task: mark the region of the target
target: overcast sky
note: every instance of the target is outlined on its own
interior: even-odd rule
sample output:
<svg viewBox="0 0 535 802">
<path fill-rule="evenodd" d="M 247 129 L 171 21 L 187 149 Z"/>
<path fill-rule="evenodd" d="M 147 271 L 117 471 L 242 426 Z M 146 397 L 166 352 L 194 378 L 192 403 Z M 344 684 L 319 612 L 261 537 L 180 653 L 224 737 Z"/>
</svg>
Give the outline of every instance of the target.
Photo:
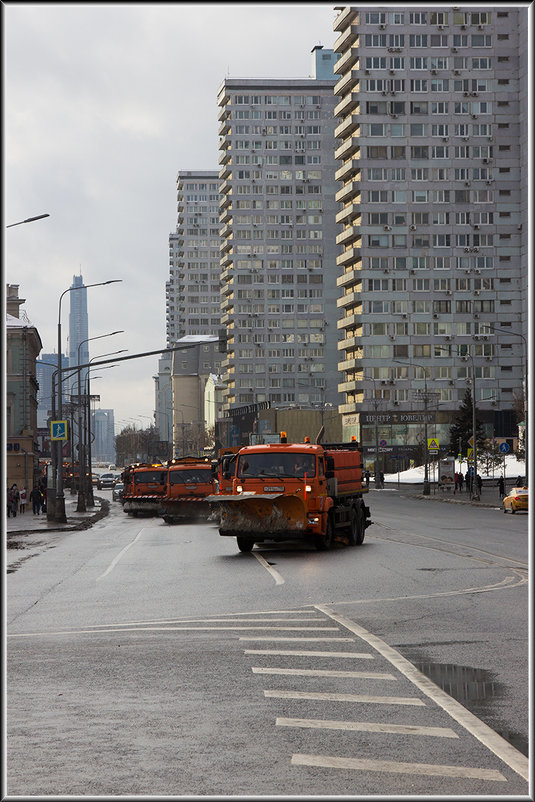
<svg viewBox="0 0 535 802">
<path fill-rule="evenodd" d="M 165 283 L 169 276 L 168 236 L 176 227 L 176 177 L 178 170 L 218 170 L 217 92 L 224 78 L 308 78 L 311 73 L 311 50 L 317 43 L 331 49 L 336 36 L 331 26 L 337 14 L 332 4 L 101 4 L 3 3 L 4 73 L 4 226 L 46 212 L 50 218 L 8 229 L 4 236 L 4 283 L 18 284 L 26 313 L 41 335 L 44 354 L 57 351 L 58 298 L 72 283 L 73 275 L 81 273 L 86 284 L 121 278 L 123 283 L 88 289 L 89 338 L 121 329 L 126 333 L 89 343 L 91 357 L 125 348 L 131 354 L 165 348 Z M 103 371 L 91 390 L 101 395 L 100 407 L 114 409 L 116 423 L 138 415 L 137 426 L 148 425 L 154 409 L 154 380 L 158 357 L 146 357 Z M 68 352 L 68 294 L 62 301 L 63 354 Z"/>
</svg>

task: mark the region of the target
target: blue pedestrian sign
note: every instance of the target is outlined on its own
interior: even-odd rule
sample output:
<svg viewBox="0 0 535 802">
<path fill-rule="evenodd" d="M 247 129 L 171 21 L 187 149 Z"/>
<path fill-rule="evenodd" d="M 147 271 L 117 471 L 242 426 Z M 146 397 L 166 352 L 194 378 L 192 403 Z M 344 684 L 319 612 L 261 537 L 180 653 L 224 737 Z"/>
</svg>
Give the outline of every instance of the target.
<svg viewBox="0 0 535 802">
<path fill-rule="evenodd" d="M 474 474 L 474 467 L 472 466 L 468 468 L 468 474 L 471 476 L 475 475 Z"/>
<path fill-rule="evenodd" d="M 51 440 L 54 441 L 67 440 L 67 420 L 62 420 L 58 421 L 51 421 Z"/>
<path fill-rule="evenodd" d="M 499 451 L 504 454 L 509 452 L 510 451 L 510 447 L 508 443 L 504 442 L 499 445 Z"/>
</svg>

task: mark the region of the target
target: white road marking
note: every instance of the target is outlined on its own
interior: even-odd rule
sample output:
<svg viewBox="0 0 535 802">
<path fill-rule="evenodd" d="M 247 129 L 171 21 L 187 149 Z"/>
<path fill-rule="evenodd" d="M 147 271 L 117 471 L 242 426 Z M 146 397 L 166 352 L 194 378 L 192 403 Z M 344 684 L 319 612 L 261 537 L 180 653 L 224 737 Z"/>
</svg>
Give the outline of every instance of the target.
<svg viewBox="0 0 535 802">
<path fill-rule="evenodd" d="M 213 627 L 191 626 L 146 626 L 142 627 L 104 628 L 98 629 L 87 629 L 56 631 L 33 633 L 22 633 L 9 635 L 9 637 L 19 637 L 56 635 L 112 633 L 127 632 L 154 631 L 211 631 L 215 632 L 219 631 L 238 630 L 266 630 L 287 631 L 312 631 L 316 630 L 325 631 L 339 631 L 338 627 L 306 627 L 288 626 L 290 627 L 278 626 L 273 627 L 265 626 L 235 626 Z"/>
<path fill-rule="evenodd" d="M 475 737 L 525 780 L 529 780 L 529 759 L 478 718 L 440 688 L 421 672 L 408 660 L 379 638 L 345 617 L 336 614 L 325 605 L 316 605 L 317 609 L 358 636 L 381 654 L 399 671 L 424 693 L 447 712 L 450 716 Z"/>
<path fill-rule="evenodd" d="M 134 545 L 141 536 L 146 529 L 141 529 L 137 536 L 126 546 L 122 549 L 119 553 L 112 561 L 104 573 L 97 577 L 97 581 L 103 578 L 109 574 L 128 550 Z"/>
<path fill-rule="evenodd" d="M 257 552 L 253 552 L 253 554 L 256 558 L 267 571 L 271 574 L 275 581 L 275 584 L 278 585 L 284 584 L 285 581 L 281 575 Z"/>
<path fill-rule="evenodd" d="M 291 761 L 292 765 L 319 766 L 328 768 L 351 769 L 357 770 L 406 774 L 414 774 L 428 776 L 440 776 L 453 778 L 474 779 L 501 782 L 507 782 L 506 778 L 499 771 L 468 767 L 387 761 L 304 754 L 293 754 Z"/>
<path fill-rule="evenodd" d="M 310 692 L 277 690 L 264 690 L 264 695 L 270 698 L 297 699 L 333 701 L 377 704 L 388 704 L 418 706 L 426 706 L 424 701 L 415 697 L 405 697 L 383 696 L 344 693 L 324 692 Z"/>
<path fill-rule="evenodd" d="M 282 642 L 280 641 L 289 642 L 354 642 L 355 638 L 345 637 L 292 637 L 260 636 L 252 637 L 244 636 L 239 638 L 240 641 L 253 641 L 257 642 L 273 641 Z"/>
<path fill-rule="evenodd" d="M 352 731 L 358 731 L 410 735 L 417 735 L 433 737 L 458 738 L 459 736 L 450 728 L 393 724 L 384 724 L 368 722 L 347 721 L 312 719 L 280 718 L 276 718 L 276 726 L 296 727 Z"/>
<path fill-rule="evenodd" d="M 396 677 L 391 674 L 376 672 L 341 671 L 330 670 L 308 669 L 277 668 L 261 667 L 252 667 L 253 673 L 263 674 L 280 675 L 306 676 L 325 677 L 358 678 L 372 679 L 391 680 L 396 681 Z"/>
<path fill-rule="evenodd" d="M 315 651 L 313 650 L 280 650 L 268 649 L 264 650 L 260 649 L 245 649 L 243 653 L 248 654 L 281 655 L 290 656 L 334 657 L 339 658 L 368 659 L 374 659 L 373 655 L 368 653 L 348 652 Z"/>
</svg>

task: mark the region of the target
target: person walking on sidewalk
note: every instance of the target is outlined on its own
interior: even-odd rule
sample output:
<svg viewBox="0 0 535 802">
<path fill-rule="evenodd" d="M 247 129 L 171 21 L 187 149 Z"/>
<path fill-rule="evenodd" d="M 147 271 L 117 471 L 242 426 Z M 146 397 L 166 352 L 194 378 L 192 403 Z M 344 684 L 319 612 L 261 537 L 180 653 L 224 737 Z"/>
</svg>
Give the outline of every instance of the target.
<svg viewBox="0 0 535 802">
<path fill-rule="evenodd" d="M 466 492 L 468 493 L 472 492 L 471 491 L 472 478 L 469 472 L 467 471 L 465 475 Z"/>
<path fill-rule="evenodd" d="M 503 476 L 501 476 L 498 481 L 497 486 L 498 484 L 498 492 L 502 498 L 505 494 L 505 482 Z"/>
<path fill-rule="evenodd" d="M 19 511 L 22 515 L 25 511 L 25 509 L 27 498 L 27 491 L 25 487 L 24 487 L 20 490 L 19 497 Z"/>
<path fill-rule="evenodd" d="M 39 515 L 42 501 L 42 495 L 41 491 L 36 484 L 30 494 L 30 499 L 32 502 L 33 514 Z"/>
<path fill-rule="evenodd" d="M 463 475 L 461 471 L 459 471 L 458 476 L 458 484 L 459 492 L 462 492 L 462 488 L 464 479 Z"/>
<path fill-rule="evenodd" d="M 11 503 L 10 507 L 12 516 L 16 517 L 19 506 L 19 492 L 16 484 L 14 483 L 10 489 L 11 499 Z"/>
</svg>

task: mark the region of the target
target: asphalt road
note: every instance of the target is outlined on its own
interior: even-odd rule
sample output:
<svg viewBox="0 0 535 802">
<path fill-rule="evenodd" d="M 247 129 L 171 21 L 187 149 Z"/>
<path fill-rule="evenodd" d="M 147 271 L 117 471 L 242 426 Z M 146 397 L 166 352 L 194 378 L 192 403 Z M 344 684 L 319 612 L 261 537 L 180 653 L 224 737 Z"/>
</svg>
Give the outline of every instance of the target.
<svg viewBox="0 0 535 802">
<path fill-rule="evenodd" d="M 111 515 L 88 530 L 56 534 L 53 544 L 18 565 L 7 577 L 7 795 L 285 796 L 344 795 L 352 797 L 442 795 L 518 796 L 528 794 L 526 748 L 528 733 L 528 516 L 505 516 L 498 510 L 403 498 L 395 491 L 371 491 L 369 501 L 374 521 L 362 546 L 321 552 L 296 544 L 272 545 L 242 555 L 232 538 L 221 538 L 214 523 L 167 525 L 160 519 L 126 517 L 119 504 L 111 504 Z"/>
</svg>

